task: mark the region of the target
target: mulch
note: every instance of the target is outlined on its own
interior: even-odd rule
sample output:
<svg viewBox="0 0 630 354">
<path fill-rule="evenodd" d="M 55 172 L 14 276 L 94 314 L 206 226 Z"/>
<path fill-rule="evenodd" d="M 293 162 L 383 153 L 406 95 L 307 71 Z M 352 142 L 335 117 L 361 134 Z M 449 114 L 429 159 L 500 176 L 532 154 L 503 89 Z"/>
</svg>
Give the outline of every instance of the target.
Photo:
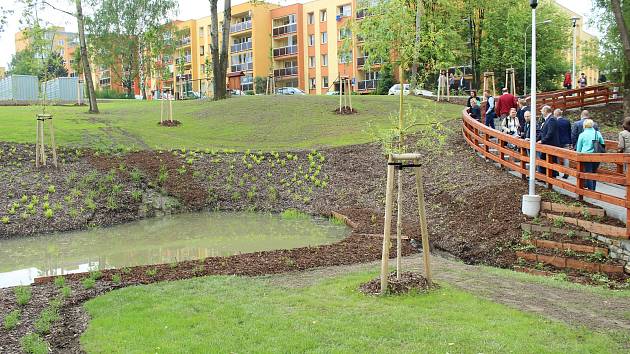
<svg viewBox="0 0 630 354">
<path fill-rule="evenodd" d="M 344 106 L 340 108 L 342 109 L 336 108 L 333 112 L 340 115 L 344 115 L 357 114 L 358 112 L 357 110 L 348 106 Z"/>
<path fill-rule="evenodd" d="M 156 124 L 166 127 L 176 127 L 181 125 L 182 124 L 180 121 L 176 120 L 164 120 L 166 121 L 159 122 Z"/>
<path fill-rule="evenodd" d="M 387 294 L 393 295 L 406 294 L 412 292 L 420 293 L 439 288 L 439 285 L 435 283 L 430 284 L 425 277 L 418 273 L 412 272 L 402 272 L 400 275 L 400 279 L 396 276 L 396 272 L 393 272 L 388 275 Z M 367 295 L 381 295 L 380 280 L 380 276 L 368 282 L 361 285 L 360 284 L 359 291 Z"/>
</svg>

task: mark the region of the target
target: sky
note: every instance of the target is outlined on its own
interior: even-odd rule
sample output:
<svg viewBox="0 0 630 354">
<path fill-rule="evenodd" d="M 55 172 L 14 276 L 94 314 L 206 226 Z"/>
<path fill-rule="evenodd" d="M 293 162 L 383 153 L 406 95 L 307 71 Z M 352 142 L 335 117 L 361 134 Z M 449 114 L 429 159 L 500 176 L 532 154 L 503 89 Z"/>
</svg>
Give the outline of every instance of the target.
<svg viewBox="0 0 630 354">
<path fill-rule="evenodd" d="M 14 9 L 16 11 L 9 19 L 8 25 L 4 32 L 0 34 L 0 66 L 8 67 L 11 57 L 15 52 L 14 35 L 21 28 L 19 23 L 20 13 L 20 9 L 15 0 L 2 0 L 4 6 Z M 183 20 L 188 19 L 198 18 L 210 15 L 209 0 L 179 0 L 179 13 L 178 18 Z M 63 26 L 70 32 L 76 32 L 76 21 L 70 16 L 51 10 L 47 10 L 39 15 L 52 25 Z M 588 22 L 591 11 L 591 0 L 557 0 L 557 2 L 570 9 L 584 16 Z M 304 2 L 307 0 L 275 0 L 270 2 L 279 3 L 283 5 L 287 5 L 299 2 Z M 587 27 L 586 30 L 596 35 L 598 34 L 596 30 Z M 233 5 L 245 2 L 247 0 L 233 0 Z M 222 8 L 221 3 L 218 8 Z"/>
</svg>

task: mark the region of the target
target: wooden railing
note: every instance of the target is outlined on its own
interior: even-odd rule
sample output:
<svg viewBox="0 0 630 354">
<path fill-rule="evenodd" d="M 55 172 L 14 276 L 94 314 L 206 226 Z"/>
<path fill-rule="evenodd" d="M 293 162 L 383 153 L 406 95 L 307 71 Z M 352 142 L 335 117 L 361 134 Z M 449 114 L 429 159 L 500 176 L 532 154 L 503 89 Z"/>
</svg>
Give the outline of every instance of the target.
<svg viewBox="0 0 630 354">
<path fill-rule="evenodd" d="M 622 98 L 617 89 L 623 86 L 620 84 L 608 83 L 606 84 L 596 85 L 583 88 L 568 90 L 554 91 L 541 93 L 537 95 L 537 106 L 541 107 L 544 105 L 548 105 L 555 109 L 559 108 L 563 110 L 574 108 L 581 108 L 601 104 L 607 104 L 613 102 L 621 102 Z M 528 106 L 530 103 L 530 97 L 527 97 Z"/>
<path fill-rule="evenodd" d="M 574 151 L 543 144 L 536 144 L 536 151 L 546 154 L 545 160 L 536 159 L 536 165 L 547 169 L 545 173 L 536 172 L 536 179 L 546 183 L 548 187 L 555 186 L 576 194 L 580 199 L 587 197 L 621 207 L 626 208 L 626 235 L 630 237 L 630 154 L 616 153 L 578 153 Z M 463 128 L 463 135 L 467 143 L 485 157 L 494 161 L 509 169 L 521 174 L 524 179 L 528 176 L 529 152 L 530 142 L 498 131 L 486 126 L 470 116 L 467 108 L 462 112 Z M 591 180 L 603 182 L 621 187 L 625 192 L 625 196 L 610 194 L 601 191 L 594 191 L 585 188 L 585 180 Z M 601 162 L 600 166 L 596 173 L 588 173 L 583 171 L 585 162 Z M 576 183 L 571 183 L 567 180 L 553 177 L 553 171 L 575 177 Z M 606 140 L 606 146 L 609 151 L 616 151 L 618 144 L 614 141 Z M 563 165 L 565 158 L 570 161 L 568 168 Z M 624 165 L 629 166 L 624 173 Z"/>
</svg>

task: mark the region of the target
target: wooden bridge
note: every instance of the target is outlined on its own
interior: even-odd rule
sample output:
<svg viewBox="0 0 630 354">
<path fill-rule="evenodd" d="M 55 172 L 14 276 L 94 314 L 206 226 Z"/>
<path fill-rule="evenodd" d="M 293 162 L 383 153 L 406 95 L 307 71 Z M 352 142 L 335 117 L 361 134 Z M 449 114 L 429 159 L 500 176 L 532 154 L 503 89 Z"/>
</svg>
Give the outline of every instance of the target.
<svg viewBox="0 0 630 354">
<path fill-rule="evenodd" d="M 548 187 L 554 186 L 575 194 L 581 200 L 586 197 L 625 209 L 625 219 L 626 227 L 624 235 L 617 235 L 621 238 L 630 239 L 630 154 L 616 153 L 580 153 L 570 150 L 542 144 L 537 144 L 537 151 L 546 154 L 546 159 L 536 159 L 537 166 L 546 167 L 546 173 L 536 172 L 536 179 L 546 183 Z M 462 113 L 463 129 L 463 136 L 467 143 L 483 156 L 521 175 L 524 180 L 529 174 L 528 166 L 530 160 L 528 154 L 530 142 L 498 131 L 486 126 L 470 116 L 466 108 Z M 605 101 L 603 90 L 588 88 L 581 92 L 597 92 L 592 94 L 582 94 L 580 101 L 566 100 L 561 103 L 560 97 L 568 98 L 559 93 L 541 95 L 554 107 L 570 107 L 587 102 L 593 104 Z M 583 171 L 585 162 L 602 162 L 596 173 L 588 173 Z M 595 180 L 606 185 L 598 185 L 596 192 L 585 188 L 585 180 Z M 606 140 L 606 148 L 610 151 L 616 151 L 618 147 L 617 141 Z M 553 171 L 573 177 L 565 180 L 553 177 Z M 570 161 L 568 168 L 562 164 L 565 159 Z M 561 106 L 553 106 L 554 102 Z"/>
<path fill-rule="evenodd" d="M 618 91 L 622 84 L 611 83 L 607 83 L 578 89 L 553 91 L 541 93 L 537 95 L 537 106 L 541 107 L 544 105 L 548 105 L 555 109 L 559 108 L 563 110 L 575 108 L 581 108 L 603 104 L 607 104 L 615 102 L 622 102 L 622 98 Z M 527 102 L 530 106 L 530 97 L 527 97 Z"/>
</svg>

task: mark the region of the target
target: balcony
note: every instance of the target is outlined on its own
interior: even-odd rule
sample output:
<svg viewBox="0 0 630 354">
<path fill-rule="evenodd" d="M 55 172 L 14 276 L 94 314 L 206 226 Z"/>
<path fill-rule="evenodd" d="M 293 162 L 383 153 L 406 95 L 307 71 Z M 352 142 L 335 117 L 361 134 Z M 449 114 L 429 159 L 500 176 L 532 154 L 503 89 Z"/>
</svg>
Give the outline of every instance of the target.
<svg viewBox="0 0 630 354">
<path fill-rule="evenodd" d="M 277 48 L 273 49 L 273 55 L 274 57 L 278 57 L 292 55 L 296 55 L 298 51 L 298 46 L 296 45 L 292 45 L 294 46 L 289 46 Z"/>
<path fill-rule="evenodd" d="M 249 20 L 248 21 L 237 23 L 230 26 L 230 33 L 235 33 L 240 32 L 251 29 L 252 27 L 252 22 L 253 21 Z"/>
<path fill-rule="evenodd" d="M 189 46 L 191 42 L 191 38 L 189 37 L 184 37 L 186 38 L 182 38 L 180 42 L 180 46 Z"/>
<path fill-rule="evenodd" d="M 274 72 L 274 77 L 293 76 L 297 76 L 298 74 L 298 67 L 286 67 L 288 68 L 275 69 Z"/>
<path fill-rule="evenodd" d="M 290 24 L 289 24 L 277 27 L 274 27 L 272 31 L 274 37 L 297 32 L 297 25 L 296 23 L 292 23 Z"/>
<path fill-rule="evenodd" d="M 251 42 L 246 42 L 235 44 L 230 47 L 230 52 L 232 53 L 250 50 L 252 49 L 252 42 L 250 41 Z"/>
<path fill-rule="evenodd" d="M 356 11 L 356 19 L 362 19 L 367 16 L 368 16 L 367 11 L 367 9 L 360 9 Z"/>
<path fill-rule="evenodd" d="M 253 62 L 248 62 L 250 63 L 243 63 L 235 64 L 231 65 L 231 72 L 248 71 L 253 71 Z"/>
<path fill-rule="evenodd" d="M 179 65 L 181 61 L 182 58 L 184 62 L 186 65 L 190 64 L 192 60 L 192 56 L 193 55 L 189 54 L 175 60 L 176 65 Z"/>
<path fill-rule="evenodd" d="M 364 66 L 366 62 L 367 58 L 368 57 L 357 57 L 357 66 Z M 378 65 L 382 64 L 382 60 L 376 60 L 370 64 L 374 65 Z"/>
<path fill-rule="evenodd" d="M 361 91 L 375 90 L 377 88 L 379 79 L 373 79 L 371 80 L 366 80 L 358 81 L 358 90 Z"/>
</svg>

